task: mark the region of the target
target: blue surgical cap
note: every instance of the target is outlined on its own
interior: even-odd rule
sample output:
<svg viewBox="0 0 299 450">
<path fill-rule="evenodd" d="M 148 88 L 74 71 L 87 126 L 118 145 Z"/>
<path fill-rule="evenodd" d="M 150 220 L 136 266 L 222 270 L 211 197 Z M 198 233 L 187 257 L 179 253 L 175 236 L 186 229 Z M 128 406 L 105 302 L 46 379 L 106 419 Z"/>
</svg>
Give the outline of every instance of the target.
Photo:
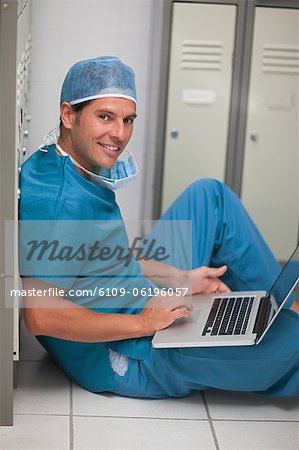
<svg viewBox="0 0 299 450">
<path fill-rule="evenodd" d="M 68 72 L 64 80 L 61 92 L 60 103 L 67 102 L 73 105 L 90 100 L 107 97 L 119 97 L 131 100 L 136 103 L 137 99 L 135 83 L 135 75 L 132 69 L 126 65 L 117 56 L 104 56 L 81 61 L 73 65 Z"/>
</svg>

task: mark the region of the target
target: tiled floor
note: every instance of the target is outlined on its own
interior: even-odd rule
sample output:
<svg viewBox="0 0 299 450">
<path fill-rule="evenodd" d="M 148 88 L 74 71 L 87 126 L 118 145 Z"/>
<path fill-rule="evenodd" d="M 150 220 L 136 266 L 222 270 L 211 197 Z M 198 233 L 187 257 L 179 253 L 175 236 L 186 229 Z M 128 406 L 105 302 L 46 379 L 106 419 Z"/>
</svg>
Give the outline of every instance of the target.
<svg viewBox="0 0 299 450">
<path fill-rule="evenodd" d="M 15 392 L 14 411 L 14 427 L 0 427 L 0 450 L 98 450 L 193 450 L 299 450 L 299 399 L 269 399 L 258 396 L 215 391 L 210 391 L 203 394 L 199 393 L 183 399 L 151 400 L 143 400 L 124 398 L 109 394 L 97 395 L 87 392 L 70 382 L 52 362 L 24 334 L 22 360 L 19 366 L 19 385 Z"/>
</svg>

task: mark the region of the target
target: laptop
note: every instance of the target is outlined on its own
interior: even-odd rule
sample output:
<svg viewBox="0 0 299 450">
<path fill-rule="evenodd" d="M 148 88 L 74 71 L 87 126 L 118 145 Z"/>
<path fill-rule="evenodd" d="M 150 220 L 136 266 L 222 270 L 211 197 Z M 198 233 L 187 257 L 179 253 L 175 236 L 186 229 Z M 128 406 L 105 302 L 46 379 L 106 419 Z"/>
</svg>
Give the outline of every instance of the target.
<svg viewBox="0 0 299 450">
<path fill-rule="evenodd" d="M 260 343 L 277 317 L 291 295 L 295 288 L 299 279 L 299 245 L 297 247 L 269 291 L 242 291 L 219 295 L 213 294 L 204 295 L 200 294 L 192 296 L 193 310 L 189 318 L 182 318 L 177 320 L 166 329 L 156 332 L 152 340 L 153 347 L 160 348 L 227 346 L 256 345 Z"/>
</svg>

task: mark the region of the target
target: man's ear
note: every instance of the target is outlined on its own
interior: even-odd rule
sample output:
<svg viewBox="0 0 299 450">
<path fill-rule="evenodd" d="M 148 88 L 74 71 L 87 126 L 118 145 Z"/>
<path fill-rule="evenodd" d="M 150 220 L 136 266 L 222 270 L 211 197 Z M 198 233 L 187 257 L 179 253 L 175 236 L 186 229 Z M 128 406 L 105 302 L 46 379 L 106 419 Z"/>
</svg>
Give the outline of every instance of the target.
<svg viewBox="0 0 299 450">
<path fill-rule="evenodd" d="M 76 112 L 72 109 L 71 105 L 67 102 L 63 102 L 60 107 L 60 116 L 63 126 L 67 129 L 71 129 L 74 123 L 76 116 Z"/>
</svg>

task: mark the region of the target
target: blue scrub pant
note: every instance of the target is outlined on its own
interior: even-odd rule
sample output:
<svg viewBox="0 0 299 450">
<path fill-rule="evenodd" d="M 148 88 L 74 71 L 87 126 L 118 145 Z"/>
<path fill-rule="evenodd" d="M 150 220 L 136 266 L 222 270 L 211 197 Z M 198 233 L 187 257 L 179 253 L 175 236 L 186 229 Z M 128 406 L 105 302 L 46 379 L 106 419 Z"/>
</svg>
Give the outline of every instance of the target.
<svg viewBox="0 0 299 450">
<path fill-rule="evenodd" d="M 271 396 L 292 396 L 299 395 L 299 315 L 293 311 L 284 308 L 261 343 L 255 346 L 165 349 L 156 349 L 150 346 L 148 353 L 144 361 L 129 359 L 128 370 L 124 376 L 115 375 L 117 386 L 112 392 L 125 396 L 151 398 L 180 397 L 190 395 L 193 391 L 214 388 L 235 391 L 249 391 Z M 160 220 L 192 220 L 192 264 L 194 268 L 204 265 L 213 266 L 228 265 L 228 270 L 223 279 L 232 290 L 253 290 L 270 288 L 280 270 L 279 265 L 236 195 L 228 187 L 216 180 L 206 179 L 194 183 L 183 192 L 163 216 Z"/>
</svg>

